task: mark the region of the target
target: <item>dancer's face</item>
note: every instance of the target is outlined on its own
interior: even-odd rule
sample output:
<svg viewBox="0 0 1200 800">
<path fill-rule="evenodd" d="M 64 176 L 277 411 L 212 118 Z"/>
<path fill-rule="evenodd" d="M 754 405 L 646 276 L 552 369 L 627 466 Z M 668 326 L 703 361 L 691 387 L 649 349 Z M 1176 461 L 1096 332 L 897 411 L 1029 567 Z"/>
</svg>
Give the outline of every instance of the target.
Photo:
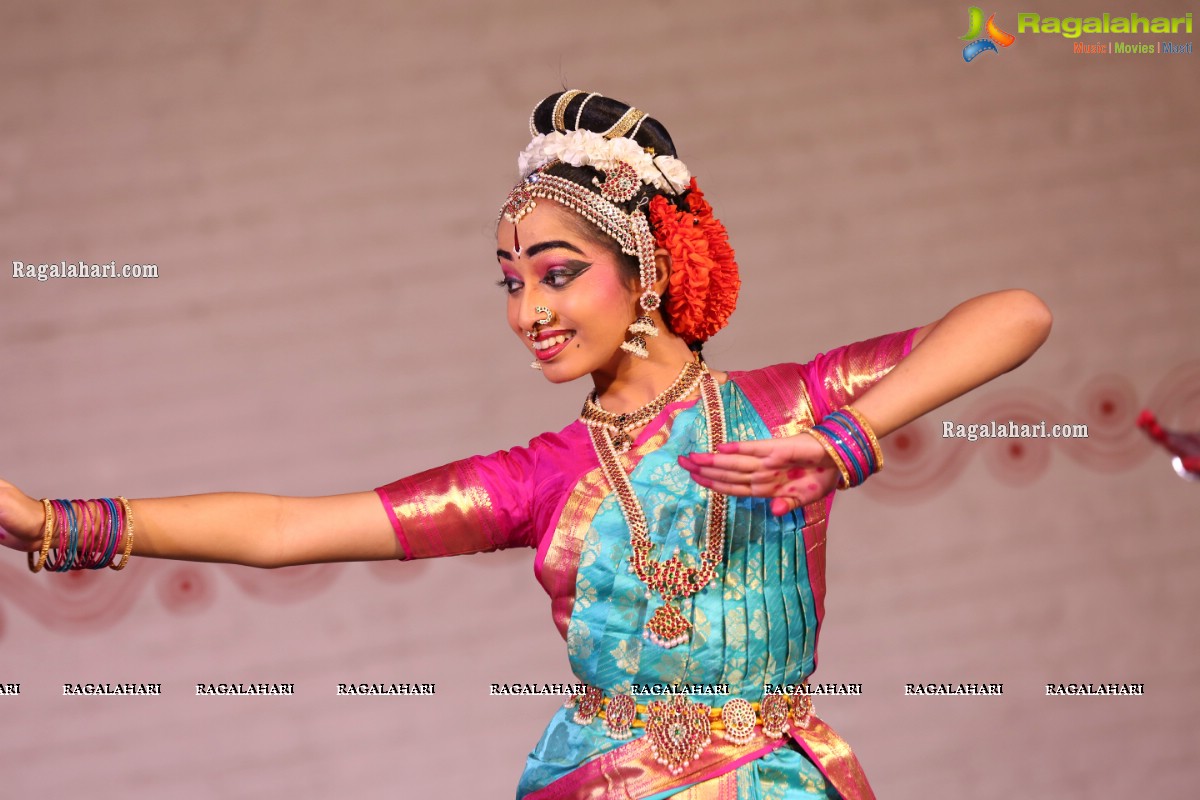
<svg viewBox="0 0 1200 800">
<path fill-rule="evenodd" d="M 572 211 L 552 201 L 539 199 L 534 210 L 526 215 L 516 227 L 502 219 L 497 229 L 498 259 L 502 275 L 501 284 L 507 292 L 507 317 L 508 323 L 551 382 L 560 383 L 598 372 L 613 374 L 625 354 L 620 349 L 628 326 L 635 320 L 639 291 L 622 271 L 615 248 Z M 534 325 L 546 315 L 534 309 L 542 305 L 555 314 L 550 325 Z M 526 333 L 536 331 L 536 339 L 531 341 Z M 519 237 L 520 255 L 515 249 Z"/>
</svg>

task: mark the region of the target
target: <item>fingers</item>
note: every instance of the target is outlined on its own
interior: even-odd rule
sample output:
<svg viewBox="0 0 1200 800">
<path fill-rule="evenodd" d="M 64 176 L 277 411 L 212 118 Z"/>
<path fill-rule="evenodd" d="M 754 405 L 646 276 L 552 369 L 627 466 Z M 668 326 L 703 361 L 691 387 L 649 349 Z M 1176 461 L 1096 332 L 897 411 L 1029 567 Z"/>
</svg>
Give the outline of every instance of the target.
<svg viewBox="0 0 1200 800">
<path fill-rule="evenodd" d="M 772 494 L 770 488 L 760 485 L 730 482 L 721 480 L 717 480 L 693 473 L 691 478 L 699 484 L 722 494 L 743 497 L 766 497 Z"/>
<path fill-rule="evenodd" d="M 694 477 L 702 477 L 708 480 L 737 485 L 778 485 L 783 479 L 783 475 L 777 470 L 756 469 L 757 460 L 752 459 L 739 465 L 735 468 L 725 468 L 719 465 L 703 466 L 698 461 L 703 454 L 696 454 L 692 456 L 679 456 L 678 463 Z"/>
<path fill-rule="evenodd" d="M 680 457 L 677 462 L 699 484 L 718 492 L 732 496 L 773 498 L 772 513 L 784 515 L 831 492 L 837 481 L 836 470 L 824 449 L 814 437 L 802 434 L 788 437 L 725 443 L 718 446 L 716 453 L 690 453 Z"/>
<path fill-rule="evenodd" d="M 713 469 L 734 472 L 751 473 L 769 471 L 792 470 L 798 468 L 811 470 L 821 465 L 809 459 L 792 460 L 781 454 L 776 454 L 766 457 L 759 457 L 747 455 L 696 453 L 689 453 L 680 457 L 678 463 L 689 471 Z"/>
<path fill-rule="evenodd" d="M 739 456 L 753 457 L 761 460 L 765 466 L 773 468 L 796 465 L 816 465 L 828 457 L 824 449 L 813 436 L 805 434 L 781 438 L 722 443 L 718 446 L 716 454 L 712 456 L 719 463 L 724 459 Z"/>
<path fill-rule="evenodd" d="M 699 467 L 711 467 L 724 470 L 750 472 L 755 471 L 761 468 L 763 459 L 749 455 L 732 455 L 695 452 L 680 457 L 680 462 L 683 466 L 685 460 Z"/>
<path fill-rule="evenodd" d="M 821 481 L 812 477 L 806 477 L 795 480 L 787 480 L 785 476 L 773 473 L 762 479 L 751 479 L 747 476 L 736 475 L 731 479 L 721 475 L 713 476 L 696 470 L 691 476 L 696 483 L 724 494 L 745 497 L 766 497 L 795 499 L 793 508 L 815 500 L 828 492 L 829 486 L 823 486 Z"/>
<path fill-rule="evenodd" d="M 693 454 L 679 457 L 678 464 L 694 476 L 701 476 L 709 480 L 732 484 L 777 488 L 790 481 L 821 481 L 827 470 L 822 466 L 792 466 L 786 469 L 771 468 L 761 460 L 738 456 L 714 456 L 703 454 Z M 742 459 L 735 462 L 729 459 Z M 712 465 L 705 466 L 705 461 Z"/>
<path fill-rule="evenodd" d="M 777 497 L 772 499 L 771 504 L 771 511 L 774 516 L 783 516 L 801 507 L 802 503 L 798 498 Z"/>
<path fill-rule="evenodd" d="M 716 449 L 718 453 L 727 454 L 740 454 L 764 457 L 770 454 L 774 449 L 778 440 L 762 439 L 764 440 L 754 440 L 727 442 L 718 445 Z"/>
</svg>

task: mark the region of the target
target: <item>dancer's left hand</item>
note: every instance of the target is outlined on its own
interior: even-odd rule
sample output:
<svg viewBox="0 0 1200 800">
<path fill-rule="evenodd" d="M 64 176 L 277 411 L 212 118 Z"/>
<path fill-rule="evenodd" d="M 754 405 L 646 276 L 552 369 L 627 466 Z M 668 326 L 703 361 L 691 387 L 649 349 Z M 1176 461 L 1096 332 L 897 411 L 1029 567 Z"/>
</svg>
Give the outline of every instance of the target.
<svg viewBox="0 0 1200 800">
<path fill-rule="evenodd" d="M 811 434 L 803 433 L 792 437 L 723 443 L 717 447 L 718 453 L 692 453 L 679 457 L 679 463 L 698 484 L 728 495 L 772 498 L 771 510 L 774 515 L 781 516 L 827 495 L 835 489 L 839 476 L 837 468 L 822 446 Z"/>
</svg>

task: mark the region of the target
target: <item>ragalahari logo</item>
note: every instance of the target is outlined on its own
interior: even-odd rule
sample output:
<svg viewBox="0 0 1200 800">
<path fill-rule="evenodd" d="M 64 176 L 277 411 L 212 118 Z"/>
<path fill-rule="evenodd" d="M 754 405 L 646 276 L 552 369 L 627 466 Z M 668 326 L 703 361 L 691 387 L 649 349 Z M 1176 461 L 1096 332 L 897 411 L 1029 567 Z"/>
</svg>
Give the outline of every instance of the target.
<svg viewBox="0 0 1200 800">
<path fill-rule="evenodd" d="M 999 28 L 995 23 L 995 13 L 988 17 L 985 26 L 983 13 L 979 7 L 970 7 L 968 11 L 969 19 L 969 27 L 967 33 L 959 39 L 970 42 L 963 49 L 964 60 L 969 63 L 977 56 L 986 51 L 998 52 L 997 45 L 1001 47 L 1008 47 L 1015 41 L 1015 37 Z M 979 36 L 986 30 L 986 36 Z"/>
</svg>

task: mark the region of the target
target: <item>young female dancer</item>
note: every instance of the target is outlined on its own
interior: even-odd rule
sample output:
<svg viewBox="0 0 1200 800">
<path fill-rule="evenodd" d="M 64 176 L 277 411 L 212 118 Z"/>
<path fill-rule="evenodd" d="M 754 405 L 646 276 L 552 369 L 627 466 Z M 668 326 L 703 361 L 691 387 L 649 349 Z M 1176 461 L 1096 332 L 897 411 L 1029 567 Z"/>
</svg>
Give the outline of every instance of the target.
<svg viewBox="0 0 1200 800">
<path fill-rule="evenodd" d="M 546 590 L 576 677 L 588 687 L 556 714 L 530 756 L 517 795 L 528 798 L 872 797 L 870 787 L 850 749 L 816 713 L 802 685 L 814 669 L 824 594 L 824 544 L 833 491 L 859 485 L 885 462 L 879 438 L 1025 361 L 1048 336 L 1051 315 L 1034 295 L 1014 289 L 964 301 L 935 323 L 842 347 L 807 361 L 742 371 L 715 371 L 702 360 L 701 345 L 725 324 L 735 304 L 740 279 L 727 236 L 660 123 L 640 110 L 595 93 L 566 91 L 540 101 L 530 119 L 531 143 L 520 156 L 521 180 L 504 203 L 497 225 L 497 253 L 509 324 L 547 380 L 557 383 L 588 377 L 594 385 L 578 420 L 511 450 L 465 459 L 360 493 L 312 499 L 228 493 L 158 499 L 36 500 L 0 481 L 0 543 L 26 552 L 32 569 L 123 567 L 131 555 L 273 567 L 318 562 L 443 556 L 521 546 L 535 549 L 535 573 Z"/>
</svg>

